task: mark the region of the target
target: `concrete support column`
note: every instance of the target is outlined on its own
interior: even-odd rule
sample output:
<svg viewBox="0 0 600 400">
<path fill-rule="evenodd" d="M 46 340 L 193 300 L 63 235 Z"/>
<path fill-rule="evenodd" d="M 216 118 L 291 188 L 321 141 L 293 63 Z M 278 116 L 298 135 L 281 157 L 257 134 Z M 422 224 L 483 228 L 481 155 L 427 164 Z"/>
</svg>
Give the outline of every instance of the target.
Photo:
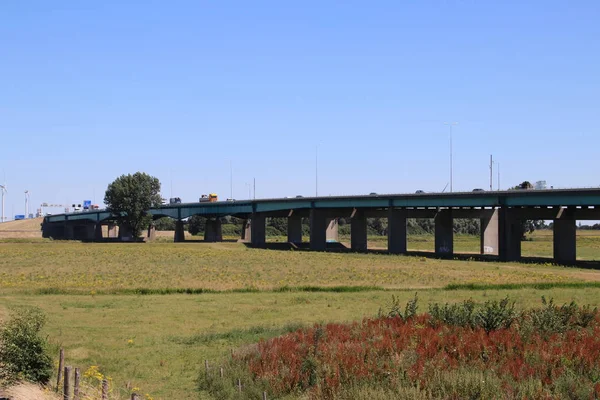
<svg viewBox="0 0 600 400">
<path fill-rule="evenodd" d="M 181 220 L 177 220 L 176 219 L 175 224 L 174 242 L 183 242 L 185 241 L 185 237 L 184 222 Z"/>
<path fill-rule="evenodd" d="M 242 227 L 241 236 L 241 240 L 239 241 L 246 243 L 250 243 L 251 241 L 251 220 L 249 219 L 244 219 Z"/>
<path fill-rule="evenodd" d="M 407 217 L 408 213 L 406 209 L 396 209 L 390 208 L 388 211 L 388 251 L 392 254 L 403 254 L 407 252 Z"/>
<path fill-rule="evenodd" d="M 521 236 L 522 236 L 520 220 L 515 215 L 513 209 L 505 207 L 499 209 L 499 258 L 503 261 L 519 261 L 521 258 Z"/>
<path fill-rule="evenodd" d="M 94 240 L 98 240 L 98 241 L 103 239 L 102 226 L 103 225 L 99 222 L 95 224 L 94 231 Z"/>
<path fill-rule="evenodd" d="M 363 211 L 355 211 L 355 212 L 351 220 L 351 249 L 354 251 L 367 251 L 368 246 L 367 243 L 367 219 Z"/>
<path fill-rule="evenodd" d="M 208 242 L 218 242 L 222 241 L 222 225 L 221 221 L 218 217 L 217 219 L 207 219 L 205 225 L 204 240 Z"/>
<path fill-rule="evenodd" d="M 65 239 L 68 240 L 73 240 L 75 239 L 74 232 L 74 226 L 71 224 L 67 222 L 65 222 Z"/>
<path fill-rule="evenodd" d="M 338 227 L 339 229 L 339 222 L 337 218 L 333 218 L 335 219 L 328 219 L 327 221 L 326 236 L 326 241 L 329 242 L 338 242 L 339 240 Z"/>
<path fill-rule="evenodd" d="M 302 218 L 298 215 L 293 215 L 287 218 L 287 235 L 289 243 L 302 243 Z"/>
<path fill-rule="evenodd" d="M 569 217 L 567 218 L 555 219 L 553 222 L 553 230 L 554 238 L 553 236 L 554 257 L 555 261 L 562 264 L 574 264 L 576 261 L 576 219 Z"/>
<path fill-rule="evenodd" d="M 84 225 L 80 226 L 80 233 L 77 238 L 79 240 L 89 241 L 93 241 L 95 237 L 95 224 L 93 223 L 87 223 Z"/>
<path fill-rule="evenodd" d="M 438 211 L 435 217 L 435 254 L 443 256 L 448 256 L 453 254 L 453 224 L 452 211 L 448 209 Z"/>
<path fill-rule="evenodd" d="M 49 223 L 44 221 L 42 228 L 42 236 L 45 238 L 61 239 L 65 239 L 66 227 L 66 222 L 61 222 Z"/>
<path fill-rule="evenodd" d="M 130 228 L 122 224 L 120 225 L 119 226 L 119 239 L 122 241 L 129 241 L 133 240 L 133 234 L 130 229 Z"/>
<path fill-rule="evenodd" d="M 314 209 L 310 209 L 310 250 L 325 251 L 326 249 L 326 231 L 328 226 L 326 213 L 324 210 Z"/>
<path fill-rule="evenodd" d="M 251 233 L 251 243 L 253 247 L 265 247 L 266 243 L 266 220 L 265 216 L 257 213 L 252 215 L 250 227 Z"/>
<path fill-rule="evenodd" d="M 117 227 L 118 226 L 113 223 L 108 223 L 107 228 L 107 237 L 110 238 L 117 238 L 118 236 Z"/>
<path fill-rule="evenodd" d="M 481 228 L 480 237 L 480 253 L 487 255 L 499 255 L 499 212 L 498 208 L 493 210 L 489 210 L 489 214 L 481 218 L 480 223 Z"/>
<path fill-rule="evenodd" d="M 152 241 L 156 239 L 156 228 L 154 224 L 152 223 L 151 223 L 148 228 L 147 233 L 147 241 Z"/>
</svg>

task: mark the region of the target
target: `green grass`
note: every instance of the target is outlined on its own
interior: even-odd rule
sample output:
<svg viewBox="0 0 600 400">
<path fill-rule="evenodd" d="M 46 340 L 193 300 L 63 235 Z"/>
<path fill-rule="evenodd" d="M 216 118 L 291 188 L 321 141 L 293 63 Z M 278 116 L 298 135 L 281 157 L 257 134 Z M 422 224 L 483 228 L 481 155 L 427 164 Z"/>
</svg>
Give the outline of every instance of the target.
<svg viewBox="0 0 600 400">
<path fill-rule="evenodd" d="M 4 308 L 16 305 L 27 305 L 40 307 L 48 314 L 49 322 L 45 331 L 53 343 L 65 347 L 67 364 L 85 369 L 92 365 L 99 365 L 102 371 L 113 379 L 115 389 L 125 395 L 127 382 L 142 389 L 143 393 L 149 393 L 156 399 L 195 398 L 195 380 L 206 358 L 213 364 L 228 356 L 232 350 L 281 334 L 302 325 L 311 325 L 318 322 L 359 320 L 366 316 L 375 316 L 380 307 L 386 308 L 394 294 L 403 304 L 415 295 L 410 291 L 345 293 L 316 292 L 285 292 L 184 295 L 112 295 L 108 296 L 74 295 L 13 295 L 0 297 L 0 303 Z M 470 298 L 479 303 L 492 299 L 500 300 L 508 294 L 522 308 L 540 305 L 540 296 L 553 297 L 558 304 L 574 300 L 581 304 L 600 305 L 600 289 L 594 288 L 544 290 L 530 288 L 509 290 L 492 289 L 483 291 L 438 289 L 419 292 L 420 311 L 426 311 L 428 302 L 452 302 Z"/>
<path fill-rule="evenodd" d="M 206 359 L 217 362 L 230 354 L 231 350 L 250 345 L 261 339 L 279 335 L 299 326 L 331 321 L 351 321 L 375 315 L 380 307 L 385 308 L 394 294 L 404 303 L 418 291 L 420 311 L 426 311 L 428 303 L 461 301 L 470 298 L 477 302 L 509 296 L 522 308 L 539 305 L 541 296 L 553 297 L 557 303 L 570 302 L 600 306 L 600 271 L 561 267 L 552 265 L 446 260 L 413 256 L 396 256 L 379 254 L 325 253 L 294 251 L 255 250 L 236 243 L 83 244 L 75 242 L 44 241 L 35 243 L 0 243 L 0 319 L 5 317 L 9 307 L 21 305 L 38 306 L 47 313 L 49 322 L 45 332 L 54 344 L 66 347 L 67 364 L 85 369 L 96 364 L 113 379 L 115 390 L 127 398 L 127 382 L 158 399 L 197 398 L 195 380 Z M 596 255 L 599 237 L 588 237 L 589 252 Z M 467 238 L 469 246 L 476 242 L 473 238 Z M 422 237 L 424 245 L 432 238 Z"/>
</svg>

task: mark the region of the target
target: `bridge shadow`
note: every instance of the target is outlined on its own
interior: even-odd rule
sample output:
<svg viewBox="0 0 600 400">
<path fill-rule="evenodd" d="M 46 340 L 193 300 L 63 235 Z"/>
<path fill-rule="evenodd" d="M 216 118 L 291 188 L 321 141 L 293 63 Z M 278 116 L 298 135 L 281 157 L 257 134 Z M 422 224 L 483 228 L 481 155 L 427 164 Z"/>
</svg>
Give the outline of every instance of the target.
<svg viewBox="0 0 600 400">
<path fill-rule="evenodd" d="M 506 261 L 501 261 L 498 256 L 492 255 L 485 255 L 474 253 L 455 253 L 451 255 L 445 256 L 437 254 L 431 251 L 408 251 L 404 256 L 422 257 L 432 259 L 436 259 L 468 261 L 507 263 Z M 538 264 L 576 268 L 600 270 L 600 260 L 578 260 L 573 264 L 563 264 L 559 263 L 550 257 L 543 257 L 523 256 L 520 261 L 515 262 L 526 264 Z M 369 249 L 365 251 L 355 251 L 342 243 L 338 242 L 327 242 L 325 252 L 346 253 L 377 254 L 390 255 L 386 249 Z M 306 242 L 300 243 L 278 242 L 268 242 L 261 248 L 270 250 L 287 251 L 291 250 L 300 251 L 315 251 L 310 249 L 310 244 Z M 244 243 L 245 247 L 254 248 L 250 243 Z"/>
</svg>

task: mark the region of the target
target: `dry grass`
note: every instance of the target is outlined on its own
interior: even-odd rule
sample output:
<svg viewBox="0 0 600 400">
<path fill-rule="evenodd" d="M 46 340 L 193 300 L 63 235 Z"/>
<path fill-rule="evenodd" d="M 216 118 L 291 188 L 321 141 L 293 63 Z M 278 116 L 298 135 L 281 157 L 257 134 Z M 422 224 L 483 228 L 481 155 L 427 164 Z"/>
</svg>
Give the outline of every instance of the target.
<svg viewBox="0 0 600 400">
<path fill-rule="evenodd" d="M 391 289 L 424 288 L 439 288 L 451 283 L 466 283 L 493 284 L 582 281 L 600 281 L 600 274 L 594 271 L 548 265 L 448 260 L 443 260 L 412 256 L 397 256 L 377 254 L 354 254 L 264 250 L 250 249 L 239 243 L 161 243 L 137 244 L 54 242 L 0 244 L 0 294 L 18 290 L 47 289 L 78 290 L 83 293 L 142 288 L 159 289 L 165 288 L 225 290 L 252 288 L 266 290 L 287 286 L 378 286 Z"/>
<path fill-rule="evenodd" d="M 5 391 L 0 390 L 0 397 L 6 397 L 12 400 L 60 400 L 63 398 L 49 389 L 35 384 L 23 382 L 4 390 Z"/>
<path fill-rule="evenodd" d="M 52 343 L 65 347 L 68 364 L 84 370 L 95 364 L 114 381 L 114 396 L 125 398 L 134 386 L 156 399 L 196 398 L 195 381 L 205 358 L 215 362 L 230 353 L 230 349 L 280 334 L 284 326 L 291 323 L 308 325 L 324 321 L 351 321 L 374 315 L 379 307 L 387 305 L 393 293 L 404 302 L 415 293 L 404 289 L 390 292 L 326 293 L 277 292 L 152 296 L 95 294 L 142 287 L 155 288 L 208 288 L 218 290 L 253 287 L 261 289 L 270 289 L 282 286 L 380 286 L 393 289 L 424 288 L 419 293 L 421 311 L 425 311 L 429 302 L 461 301 L 471 297 L 477 302 L 509 296 L 521 307 L 539 306 L 540 296 L 553 297 L 558 304 L 574 300 L 581 304 L 600 305 L 600 288 L 587 288 L 542 290 L 531 288 L 512 290 L 449 291 L 440 289 L 450 283 L 600 282 L 600 271 L 531 264 L 462 261 L 388 255 L 327 253 L 249 249 L 238 243 L 182 243 L 112 244 L 42 241 L 35 243 L 0 243 L 0 318 L 11 306 L 26 305 L 41 307 L 48 315 L 47 335 Z M 78 290 L 78 295 L 36 295 L 36 289 Z"/>
<path fill-rule="evenodd" d="M 42 238 L 41 225 L 43 218 L 35 218 L 33 219 L 19 220 L 0 223 L 0 239 L 9 239 L 38 238 Z"/>
</svg>

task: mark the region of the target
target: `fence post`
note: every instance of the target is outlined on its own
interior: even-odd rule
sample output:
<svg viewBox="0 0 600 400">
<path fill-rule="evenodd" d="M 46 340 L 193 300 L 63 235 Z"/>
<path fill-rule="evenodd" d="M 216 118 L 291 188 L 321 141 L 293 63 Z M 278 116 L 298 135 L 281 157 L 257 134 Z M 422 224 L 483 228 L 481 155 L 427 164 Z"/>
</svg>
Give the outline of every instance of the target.
<svg viewBox="0 0 600 400">
<path fill-rule="evenodd" d="M 108 398 L 108 381 L 105 377 L 102 382 L 102 388 L 101 399 L 103 400 L 107 400 Z"/>
<path fill-rule="evenodd" d="M 131 396 L 131 400 L 139 400 L 139 397 L 137 393 L 132 393 Z"/>
<path fill-rule="evenodd" d="M 57 377 L 57 382 L 56 391 L 58 392 L 59 390 L 62 378 L 64 359 L 64 350 L 62 347 L 60 350 L 59 357 L 59 361 Z"/>
<path fill-rule="evenodd" d="M 69 400 L 70 390 L 70 378 L 72 366 L 66 366 L 64 369 L 64 378 L 63 399 L 65 400 Z"/>
<path fill-rule="evenodd" d="M 242 392 L 242 388 L 241 379 L 238 378 L 237 382 L 239 394 L 240 393 Z"/>
<path fill-rule="evenodd" d="M 263 395 L 262 398 L 263 400 L 267 400 L 267 392 L 265 391 L 263 391 Z"/>
<path fill-rule="evenodd" d="M 74 377 L 74 387 L 73 400 L 80 400 L 79 392 L 80 380 L 80 370 L 79 368 L 75 368 Z"/>
<path fill-rule="evenodd" d="M 220 367 L 220 377 L 223 378 L 224 376 L 224 371 L 223 367 Z"/>
<path fill-rule="evenodd" d="M 205 360 L 205 376 L 208 376 L 209 366 L 208 360 Z"/>
</svg>

